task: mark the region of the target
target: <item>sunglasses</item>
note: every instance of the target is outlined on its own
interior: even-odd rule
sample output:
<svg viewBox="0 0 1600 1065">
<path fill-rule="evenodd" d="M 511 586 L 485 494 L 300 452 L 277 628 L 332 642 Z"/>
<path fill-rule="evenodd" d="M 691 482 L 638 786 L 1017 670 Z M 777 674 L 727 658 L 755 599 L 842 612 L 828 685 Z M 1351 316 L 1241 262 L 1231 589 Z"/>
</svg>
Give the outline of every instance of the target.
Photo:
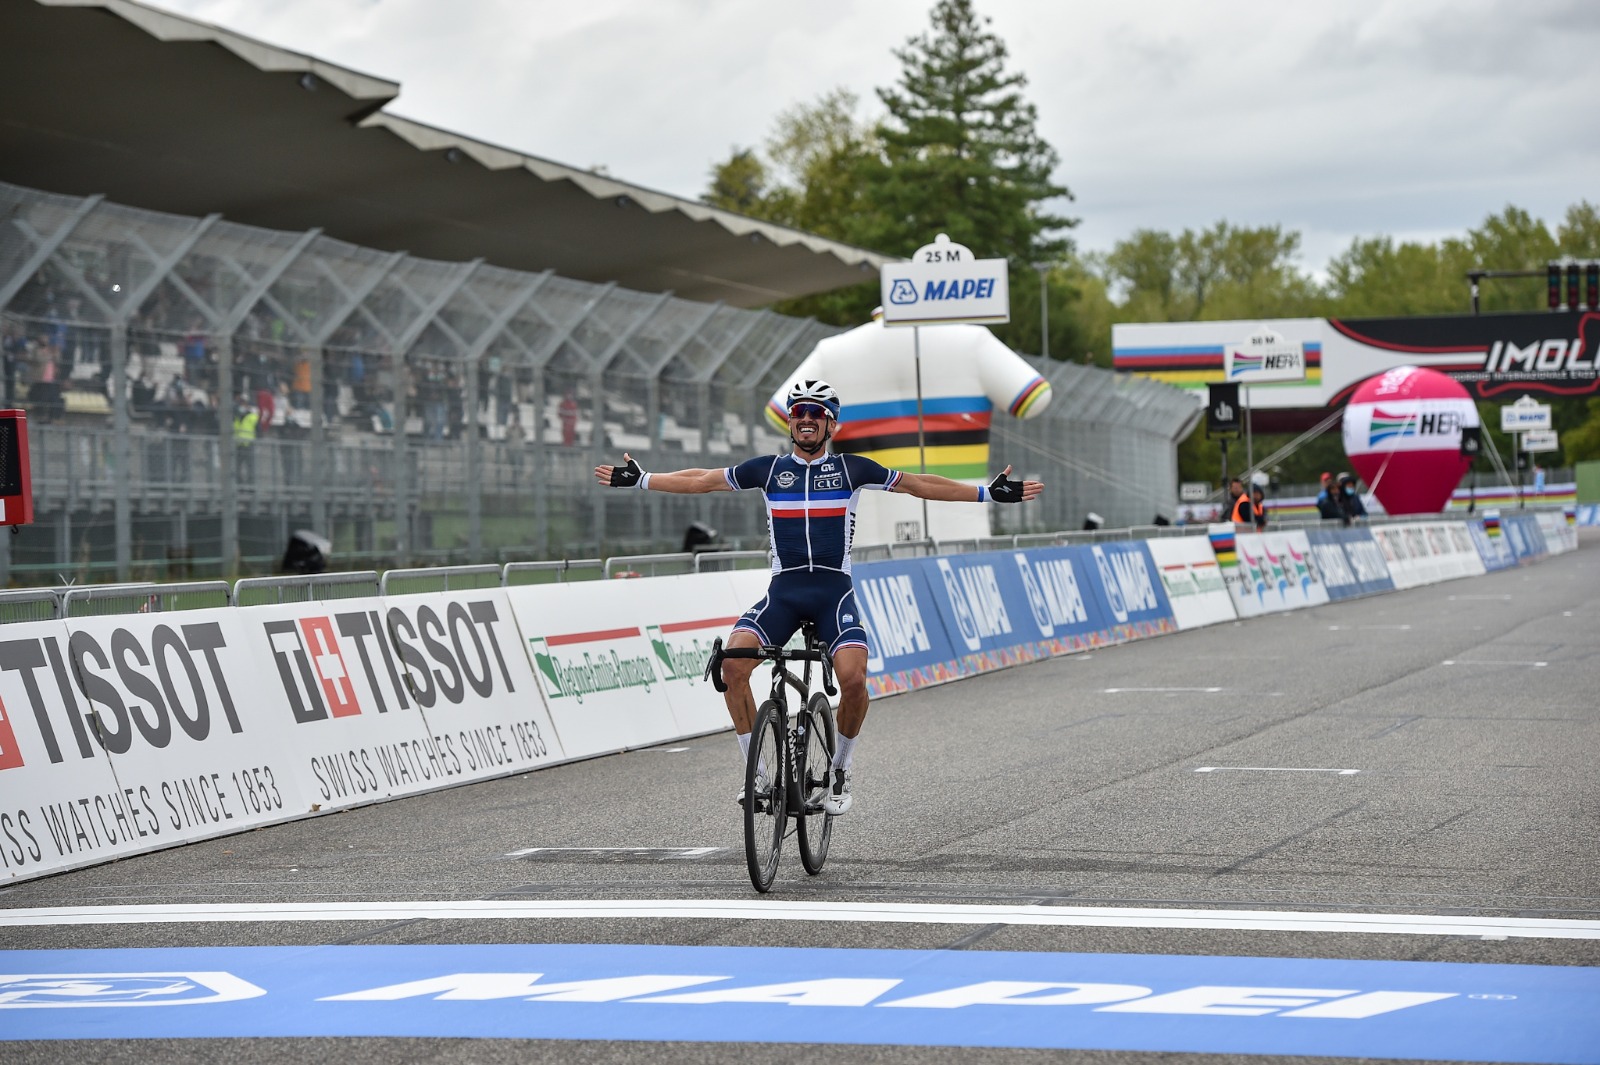
<svg viewBox="0 0 1600 1065">
<path fill-rule="evenodd" d="M 825 420 L 831 416 L 830 410 L 820 405 L 808 403 L 800 403 L 790 408 L 790 417 L 817 420 Z"/>
</svg>

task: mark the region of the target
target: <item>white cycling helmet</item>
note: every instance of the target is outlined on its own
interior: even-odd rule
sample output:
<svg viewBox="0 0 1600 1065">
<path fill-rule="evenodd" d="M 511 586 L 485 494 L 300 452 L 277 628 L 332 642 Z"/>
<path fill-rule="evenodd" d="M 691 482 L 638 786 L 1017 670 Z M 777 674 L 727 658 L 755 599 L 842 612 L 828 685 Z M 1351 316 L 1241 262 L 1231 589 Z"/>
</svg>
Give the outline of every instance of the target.
<svg viewBox="0 0 1600 1065">
<path fill-rule="evenodd" d="M 841 404 L 837 391 L 827 382 L 820 380 L 801 380 L 792 385 L 786 394 L 785 411 L 791 410 L 796 404 L 808 402 L 819 404 L 827 409 L 834 420 L 838 420 L 841 408 Z"/>
</svg>

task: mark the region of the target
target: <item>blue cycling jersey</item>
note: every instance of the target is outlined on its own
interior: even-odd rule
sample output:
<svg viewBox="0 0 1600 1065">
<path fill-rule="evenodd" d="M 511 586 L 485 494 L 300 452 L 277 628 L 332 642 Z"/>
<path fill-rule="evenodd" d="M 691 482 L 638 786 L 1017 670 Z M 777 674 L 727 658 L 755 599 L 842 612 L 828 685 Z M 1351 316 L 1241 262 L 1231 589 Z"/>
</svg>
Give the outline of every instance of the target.
<svg viewBox="0 0 1600 1065">
<path fill-rule="evenodd" d="M 857 496 L 863 490 L 889 490 L 898 485 L 903 475 L 861 455 L 823 454 L 807 462 L 790 454 L 753 458 L 723 471 L 729 485 L 736 490 L 763 490 L 766 499 L 774 574 L 798 570 L 830 570 L 849 573 Z"/>
</svg>

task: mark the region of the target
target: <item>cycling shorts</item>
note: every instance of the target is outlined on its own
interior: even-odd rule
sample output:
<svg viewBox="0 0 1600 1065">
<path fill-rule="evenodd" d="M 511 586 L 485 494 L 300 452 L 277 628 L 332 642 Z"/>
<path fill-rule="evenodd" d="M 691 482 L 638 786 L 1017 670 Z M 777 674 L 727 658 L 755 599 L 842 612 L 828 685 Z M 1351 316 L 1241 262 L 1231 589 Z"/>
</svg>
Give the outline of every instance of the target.
<svg viewBox="0 0 1600 1065">
<path fill-rule="evenodd" d="M 831 655 L 848 646 L 867 647 L 866 633 L 857 607 L 850 575 L 834 571 L 816 571 L 796 570 L 774 575 L 765 596 L 741 616 L 734 626 L 735 631 L 742 629 L 754 633 L 765 645 L 784 646 L 807 620 L 815 622 L 819 639 L 827 646 Z"/>
</svg>

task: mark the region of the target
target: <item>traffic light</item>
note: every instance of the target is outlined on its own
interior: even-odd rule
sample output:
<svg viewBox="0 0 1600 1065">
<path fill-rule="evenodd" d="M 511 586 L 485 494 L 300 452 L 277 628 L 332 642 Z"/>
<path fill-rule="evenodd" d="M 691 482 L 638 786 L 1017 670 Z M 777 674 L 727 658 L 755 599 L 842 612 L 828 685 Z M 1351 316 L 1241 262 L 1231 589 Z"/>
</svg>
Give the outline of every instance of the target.
<svg viewBox="0 0 1600 1065">
<path fill-rule="evenodd" d="M 1547 262 L 1547 296 L 1548 310 L 1557 311 L 1561 308 L 1562 271 L 1560 262 Z"/>
<path fill-rule="evenodd" d="M 1600 262 L 1590 261 L 1585 265 L 1586 281 L 1586 306 L 1588 310 L 1593 311 L 1600 310 Z"/>
<path fill-rule="evenodd" d="M 1580 284 L 1582 266 L 1574 260 L 1567 265 L 1567 294 L 1566 305 L 1567 309 L 1575 311 L 1579 308 Z"/>
</svg>

